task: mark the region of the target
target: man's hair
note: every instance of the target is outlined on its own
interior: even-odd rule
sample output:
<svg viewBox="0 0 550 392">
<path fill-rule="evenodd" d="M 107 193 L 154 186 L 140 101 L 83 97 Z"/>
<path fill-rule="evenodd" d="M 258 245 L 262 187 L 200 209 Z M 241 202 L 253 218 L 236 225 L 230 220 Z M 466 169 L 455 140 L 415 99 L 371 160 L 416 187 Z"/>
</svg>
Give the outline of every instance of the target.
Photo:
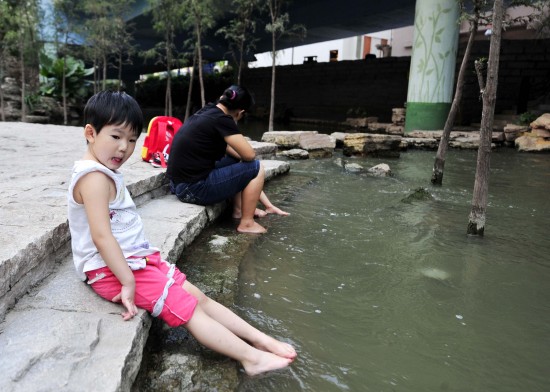
<svg viewBox="0 0 550 392">
<path fill-rule="evenodd" d="M 124 92 L 112 91 L 102 91 L 90 97 L 84 109 L 84 124 L 91 124 L 98 134 L 105 125 L 128 125 L 137 137 L 141 134 L 143 127 L 144 120 L 142 111 L 134 98 Z"/>
<path fill-rule="evenodd" d="M 254 105 L 254 99 L 250 92 L 245 88 L 241 86 L 236 85 L 232 85 L 224 91 L 218 102 L 222 104 L 230 110 L 235 110 L 235 109 L 248 111 L 250 107 Z"/>
</svg>

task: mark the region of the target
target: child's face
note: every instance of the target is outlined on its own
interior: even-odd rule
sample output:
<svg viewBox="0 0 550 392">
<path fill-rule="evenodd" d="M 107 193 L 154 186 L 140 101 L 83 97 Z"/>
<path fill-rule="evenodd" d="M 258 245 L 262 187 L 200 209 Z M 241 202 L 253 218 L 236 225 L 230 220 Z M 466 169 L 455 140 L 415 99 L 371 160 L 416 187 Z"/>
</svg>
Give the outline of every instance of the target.
<svg viewBox="0 0 550 392">
<path fill-rule="evenodd" d="M 119 125 L 107 125 L 102 128 L 99 135 L 92 126 L 88 124 L 85 130 L 86 137 L 88 141 L 88 153 L 92 159 L 112 170 L 116 170 L 120 168 L 125 161 L 132 155 L 136 145 L 137 138 L 130 126 L 125 124 Z"/>
</svg>

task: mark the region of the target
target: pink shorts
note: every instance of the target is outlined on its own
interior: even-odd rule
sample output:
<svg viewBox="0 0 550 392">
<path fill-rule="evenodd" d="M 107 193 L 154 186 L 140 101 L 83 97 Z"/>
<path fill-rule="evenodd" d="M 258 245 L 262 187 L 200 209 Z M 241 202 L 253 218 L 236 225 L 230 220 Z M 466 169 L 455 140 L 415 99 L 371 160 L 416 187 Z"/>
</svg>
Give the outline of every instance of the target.
<svg viewBox="0 0 550 392">
<path fill-rule="evenodd" d="M 136 283 L 135 304 L 151 313 L 157 301 L 161 298 L 169 280 L 168 274 L 170 269 L 170 264 L 161 259 L 159 251 L 152 255 L 146 257 L 147 263 L 145 268 L 133 271 Z M 172 278 L 174 282 L 168 289 L 168 294 L 158 317 L 166 322 L 169 326 L 174 327 L 187 323 L 190 319 L 198 302 L 196 298 L 182 288 L 187 276 L 175 268 Z M 110 301 L 121 292 L 121 285 L 118 279 L 107 266 L 102 268 L 86 272 L 88 280 L 97 279 L 94 283 L 91 284 L 92 289 L 103 298 Z M 96 275 L 105 274 L 102 278 L 96 279 Z"/>
</svg>

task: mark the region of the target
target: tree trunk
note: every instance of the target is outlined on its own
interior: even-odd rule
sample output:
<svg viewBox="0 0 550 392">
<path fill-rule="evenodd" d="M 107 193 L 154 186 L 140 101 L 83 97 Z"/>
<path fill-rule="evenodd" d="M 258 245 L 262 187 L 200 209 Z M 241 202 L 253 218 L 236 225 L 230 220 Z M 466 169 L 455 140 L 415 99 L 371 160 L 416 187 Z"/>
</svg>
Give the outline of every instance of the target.
<svg viewBox="0 0 550 392">
<path fill-rule="evenodd" d="M 431 181 L 435 185 L 442 185 L 446 155 L 448 147 L 450 136 L 462 98 L 465 74 L 470 55 L 471 50 L 475 36 L 477 32 L 479 16 L 479 11 L 476 6 L 474 18 L 471 25 L 469 38 L 457 79 L 457 83 L 454 98 L 445 124 L 444 129 L 438 148 L 434 164 Z"/>
<path fill-rule="evenodd" d="M 196 50 L 194 52 L 193 58 L 193 62 L 189 80 L 186 108 L 184 121 L 185 121 L 189 118 L 191 110 L 192 104 L 192 92 L 194 76 L 195 72 L 195 68 L 198 54 Z"/>
<path fill-rule="evenodd" d="M 103 59 L 103 77 L 102 86 L 102 90 L 106 90 L 107 76 L 107 58 L 104 54 Z"/>
<path fill-rule="evenodd" d="M 200 85 L 201 101 L 201 106 L 204 107 L 206 103 L 205 100 L 205 91 L 204 87 L 202 63 L 203 63 L 202 56 L 201 38 L 202 30 L 200 23 L 197 23 L 196 29 L 197 39 L 198 60 L 199 78 Z"/>
<path fill-rule="evenodd" d="M 26 90 L 25 64 L 24 59 L 24 43 L 23 36 L 21 35 L 19 44 L 20 56 L 20 61 L 21 83 L 21 120 L 23 123 L 26 119 L 26 104 L 25 100 Z"/>
<path fill-rule="evenodd" d="M 64 125 L 68 124 L 67 106 L 66 91 L 66 56 L 64 56 L 63 59 L 62 81 L 62 99 L 63 109 Z"/>
<path fill-rule="evenodd" d="M 274 125 L 275 103 L 275 88 L 276 66 L 276 39 L 275 32 L 272 32 L 272 69 L 271 92 L 271 96 L 269 120 L 268 131 L 271 132 L 274 130 Z"/>
<path fill-rule="evenodd" d="M 2 84 L 4 80 L 4 62 L 3 57 L 0 61 L 0 109 L 1 121 L 6 121 L 5 114 L 5 113 L 4 92 L 2 86 Z"/>
<path fill-rule="evenodd" d="M 118 62 L 118 91 L 122 91 L 122 65 L 123 67 L 122 53 L 119 53 Z"/>
<path fill-rule="evenodd" d="M 172 116 L 172 109 L 171 86 L 171 65 L 172 61 L 171 42 L 166 41 L 166 45 L 167 65 L 167 78 L 165 100 L 165 116 Z"/>
<path fill-rule="evenodd" d="M 244 54 L 243 56 L 244 44 L 244 38 L 240 43 L 239 54 L 240 52 L 239 59 L 238 70 L 237 81 L 237 85 L 241 85 L 241 77 L 243 65 L 243 60 Z"/>
<path fill-rule="evenodd" d="M 469 221 L 467 229 L 467 234 L 483 236 L 484 232 L 486 219 L 486 210 L 488 202 L 488 188 L 490 169 L 490 162 L 491 144 L 498 77 L 499 58 L 501 39 L 503 12 L 503 0 L 495 0 L 493 8 L 493 29 L 491 37 L 488 64 L 486 86 L 483 92 L 483 106 L 480 133 L 480 146 L 478 152 L 475 182 L 474 187 L 472 201 L 472 207 L 469 216 Z"/>
</svg>

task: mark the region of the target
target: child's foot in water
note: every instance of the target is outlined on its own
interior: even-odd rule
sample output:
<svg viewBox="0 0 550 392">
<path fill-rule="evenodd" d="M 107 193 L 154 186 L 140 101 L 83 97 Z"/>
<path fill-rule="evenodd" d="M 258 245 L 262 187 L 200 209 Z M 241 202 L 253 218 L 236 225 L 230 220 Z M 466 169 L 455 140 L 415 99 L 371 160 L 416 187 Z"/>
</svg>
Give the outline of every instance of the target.
<svg viewBox="0 0 550 392">
<path fill-rule="evenodd" d="M 262 337 L 260 341 L 253 343 L 254 347 L 260 350 L 273 353 L 274 354 L 285 358 L 292 359 L 296 358 L 297 354 L 294 348 L 290 344 L 283 342 L 277 340 L 267 335 L 262 333 Z"/>
<path fill-rule="evenodd" d="M 271 206 L 273 207 L 266 208 L 265 212 L 266 212 L 269 214 L 274 214 L 284 216 L 288 216 L 289 214 L 290 213 L 286 212 L 275 206 Z"/>
<path fill-rule="evenodd" d="M 254 360 L 246 361 L 241 361 L 246 373 L 250 376 L 254 376 L 263 373 L 283 368 L 288 366 L 294 359 L 286 358 L 267 352 L 257 350 L 258 355 Z"/>
<path fill-rule="evenodd" d="M 258 208 L 256 208 L 254 213 L 254 217 L 258 218 L 262 218 L 266 216 L 267 216 L 268 213 L 265 211 Z M 242 214 L 240 210 L 234 210 L 232 216 L 232 218 L 236 219 L 240 219 L 242 216 Z"/>
</svg>

